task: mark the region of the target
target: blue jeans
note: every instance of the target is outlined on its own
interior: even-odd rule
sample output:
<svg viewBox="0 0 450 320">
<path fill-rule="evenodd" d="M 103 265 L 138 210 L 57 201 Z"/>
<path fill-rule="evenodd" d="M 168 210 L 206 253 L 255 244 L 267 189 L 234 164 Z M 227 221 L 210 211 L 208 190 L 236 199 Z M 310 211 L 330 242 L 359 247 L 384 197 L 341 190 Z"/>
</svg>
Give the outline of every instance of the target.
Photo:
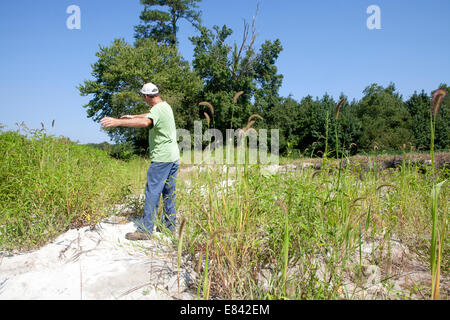
<svg viewBox="0 0 450 320">
<path fill-rule="evenodd" d="M 176 187 L 176 181 L 179 165 L 179 161 L 170 163 L 152 162 L 147 173 L 147 183 L 145 191 L 145 203 L 144 214 L 138 223 L 138 231 L 141 232 L 151 234 L 153 233 L 154 223 L 158 210 L 160 198 L 162 193 L 164 206 L 164 213 L 162 217 L 163 224 L 172 231 L 175 231 L 176 221 L 176 195 L 175 191 Z"/>
</svg>

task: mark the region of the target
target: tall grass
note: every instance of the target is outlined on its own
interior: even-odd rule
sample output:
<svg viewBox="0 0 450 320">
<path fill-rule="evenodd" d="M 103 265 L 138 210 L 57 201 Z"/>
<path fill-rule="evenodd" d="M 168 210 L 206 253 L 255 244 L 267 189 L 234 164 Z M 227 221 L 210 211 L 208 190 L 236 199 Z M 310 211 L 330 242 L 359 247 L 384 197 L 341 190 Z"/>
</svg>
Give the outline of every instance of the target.
<svg viewBox="0 0 450 320">
<path fill-rule="evenodd" d="M 131 185 L 124 182 L 127 175 L 121 162 L 111 159 L 106 152 L 75 144 L 67 139 L 47 136 L 45 129 L 33 130 L 24 127 L 20 130 L 0 133 L 0 196 L 0 250 L 29 249 L 39 247 L 69 228 L 95 224 L 116 204 L 121 202 L 130 192 Z"/>
<path fill-rule="evenodd" d="M 177 280 L 178 290 L 178 294 L 180 294 L 180 276 L 181 264 L 182 248 L 183 244 L 184 228 L 186 223 L 186 219 L 184 218 L 183 218 L 180 225 L 178 237 L 177 263 Z"/>
<path fill-rule="evenodd" d="M 444 238 L 446 238 L 447 220 L 447 215 L 440 216 L 438 210 L 438 199 L 440 191 L 446 180 L 436 184 L 434 153 L 434 143 L 437 118 L 442 101 L 447 94 L 445 90 L 439 88 L 434 94 L 432 99 L 430 117 L 430 124 L 431 138 L 430 153 L 432 165 L 431 173 L 434 181 L 431 193 L 431 207 L 432 229 L 430 256 L 430 263 L 432 279 L 432 299 L 439 300 L 440 269 L 441 261 L 441 255 L 444 244 L 443 243 Z M 439 231 L 439 226 L 441 227 Z"/>
<path fill-rule="evenodd" d="M 263 174 L 259 165 L 243 165 L 192 172 L 182 178 L 190 181 L 189 188 L 178 187 L 179 209 L 190 223 L 185 226 L 183 248 L 199 268 L 199 297 L 206 299 L 212 295 L 232 299 L 330 299 L 353 298 L 353 292 L 342 294 L 342 288 L 349 274 L 357 275 L 355 267 L 370 264 L 376 264 L 386 271 L 386 280 L 391 276 L 389 259 L 376 260 L 377 252 L 390 247 L 390 239 L 404 239 L 423 253 L 427 250 L 424 240 L 431 232 L 428 217 L 430 211 L 429 192 L 432 182 L 416 168 L 407 166 L 398 171 L 380 172 L 375 168 L 362 172 L 357 168 L 342 168 L 339 179 L 332 173 L 310 169 L 300 171 L 272 174 Z M 379 238 L 382 245 L 373 247 L 372 261 L 362 255 L 362 245 Z M 439 195 L 442 212 L 449 212 L 449 193 L 445 192 Z M 448 268 L 448 257 L 442 254 L 444 268 Z M 229 179 L 233 181 L 232 186 L 225 182 Z"/>
<path fill-rule="evenodd" d="M 286 288 L 288 271 L 289 259 L 290 234 L 289 233 L 289 218 L 288 209 L 284 203 L 280 201 L 276 201 L 282 208 L 285 215 L 284 224 L 284 230 L 282 250 L 282 286 L 283 290 L 282 291 L 284 296 L 286 296 Z"/>
<path fill-rule="evenodd" d="M 177 245 L 177 266 L 180 271 L 182 253 L 188 254 L 198 271 L 198 297 L 205 300 L 214 297 L 233 299 L 353 299 L 355 292 L 342 292 L 349 277 L 358 277 L 364 265 L 375 264 L 386 270 L 384 282 L 388 283 L 390 260 L 377 258 L 377 253 L 390 245 L 390 239 L 402 239 L 427 260 L 436 263 L 431 272 L 435 276 L 430 297 L 437 295 L 441 267 L 444 273 L 449 268 L 448 241 L 444 222 L 449 211 L 450 194 L 426 175 L 421 174 L 416 167 L 404 166 L 398 171 L 380 171 L 376 168 L 344 167 L 338 173 L 328 170 L 335 166 L 330 158 L 326 170 L 307 169 L 267 174 L 260 165 L 249 165 L 247 159 L 243 165 L 209 167 L 205 170 L 198 168 L 187 173 L 180 172 L 177 190 L 177 204 L 181 225 Z M 142 192 L 148 166 L 148 160 L 135 160 L 129 163 L 112 160 L 103 152 L 76 145 L 67 140 L 46 136 L 44 131 L 35 131 L 25 136 L 11 131 L 0 135 L 0 151 L 5 155 L 0 162 L 0 236 L 2 248 L 32 247 L 37 246 L 70 227 L 94 223 L 99 220 L 111 205 L 123 201 L 126 194 Z M 377 238 L 382 244 L 372 247 L 371 257 L 363 256 L 363 245 L 374 242 Z M 430 258 L 430 243 L 425 240 L 430 234 L 433 240 Z M 431 218 L 437 224 L 430 224 L 429 212 L 436 214 Z M 435 190 L 432 197 L 436 202 L 430 201 L 430 190 Z"/>
</svg>

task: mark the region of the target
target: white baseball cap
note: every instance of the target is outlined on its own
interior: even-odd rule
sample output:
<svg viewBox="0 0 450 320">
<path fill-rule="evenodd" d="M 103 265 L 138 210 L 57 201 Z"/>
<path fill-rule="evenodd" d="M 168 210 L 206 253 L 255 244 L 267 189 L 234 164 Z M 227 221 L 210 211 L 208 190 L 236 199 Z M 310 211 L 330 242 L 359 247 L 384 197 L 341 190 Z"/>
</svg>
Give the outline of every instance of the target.
<svg viewBox="0 0 450 320">
<path fill-rule="evenodd" d="M 152 83 L 148 83 L 143 86 L 143 88 L 139 91 L 143 94 L 151 96 L 155 96 L 159 94 L 159 90 L 157 86 Z"/>
</svg>

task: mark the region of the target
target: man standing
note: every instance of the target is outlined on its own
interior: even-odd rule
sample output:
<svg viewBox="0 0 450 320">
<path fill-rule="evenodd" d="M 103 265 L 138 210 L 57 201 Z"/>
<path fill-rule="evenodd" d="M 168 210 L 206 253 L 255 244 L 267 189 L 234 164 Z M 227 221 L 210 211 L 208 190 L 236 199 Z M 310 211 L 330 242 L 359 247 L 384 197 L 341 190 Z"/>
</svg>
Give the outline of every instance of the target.
<svg viewBox="0 0 450 320">
<path fill-rule="evenodd" d="M 179 166 L 180 154 L 177 142 L 175 121 L 172 109 L 169 104 L 163 101 L 160 96 L 158 87 L 151 83 L 146 83 L 140 91 L 150 108 L 150 113 L 141 115 L 125 116 L 118 119 L 108 117 L 101 120 L 103 128 L 119 127 L 142 128 L 151 127 L 149 134 L 149 145 L 151 164 L 148 170 L 147 177 L 147 183 L 145 191 L 145 205 L 143 217 L 139 220 L 137 231 L 126 235 L 127 240 L 148 240 L 153 231 L 154 223 L 158 209 L 161 194 L 163 195 L 164 207 L 163 224 L 173 232 L 175 231 L 176 219 L 176 195 L 175 191 L 177 174 Z"/>
</svg>

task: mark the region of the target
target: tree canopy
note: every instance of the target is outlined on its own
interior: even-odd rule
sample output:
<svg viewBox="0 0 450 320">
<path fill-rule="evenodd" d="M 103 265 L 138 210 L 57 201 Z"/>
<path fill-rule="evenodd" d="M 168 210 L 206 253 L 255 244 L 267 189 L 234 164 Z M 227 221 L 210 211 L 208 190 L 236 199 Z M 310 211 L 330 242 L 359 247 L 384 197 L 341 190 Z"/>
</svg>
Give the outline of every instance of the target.
<svg viewBox="0 0 450 320">
<path fill-rule="evenodd" d="M 151 81 L 158 84 L 163 98 L 171 104 L 177 117 L 177 125 L 186 127 L 192 118 L 193 111 L 188 106 L 192 105 L 195 98 L 201 88 L 201 79 L 191 71 L 189 64 L 182 58 L 175 47 L 158 44 L 155 40 L 149 39 L 141 42 L 139 46 L 132 46 L 122 39 L 116 39 L 111 46 L 101 47 L 97 54 L 98 60 L 92 67 L 92 75 L 95 80 L 88 80 L 78 87 L 82 96 L 93 95 L 93 97 L 85 107 L 89 117 L 98 122 L 104 117 L 118 117 L 128 114 L 142 114 L 148 112 L 148 106 L 142 98 L 139 91 L 145 83 Z M 148 129 L 141 129 L 115 128 L 107 132 L 115 142 L 132 142 L 136 147 L 145 149 L 148 143 Z"/>
<path fill-rule="evenodd" d="M 96 121 L 106 116 L 119 117 L 126 114 L 139 114 L 148 112 L 148 107 L 138 92 L 144 83 L 152 82 L 158 85 L 163 97 L 173 108 L 177 127 L 193 131 L 194 121 L 202 119 L 208 110 L 202 102 L 209 102 L 214 108 L 214 114 L 209 114 L 213 126 L 220 130 L 243 128 L 251 115 L 256 114 L 263 116 L 254 124 L 254 128 L 280 129 L 280 151 L 291 152 L 296 149 L 307 155 L 325 153 L 326 136 L 329 153 L 338 141 L 339 151 L 347 150 L 352 153 L 379 150 L 398 150 L 406 146 L 424 150 L 430 146 L 431 92 L 414 92 L 405 102 L 392 83 L 385 87 L 375 83 L 366 87 L 360 100 L 346 101 L 340 111 L 339 119 L 335 115 L 336 100 L 325 93 L 322 98 L 307 96 L 298 101 L 291 96 L 281 97 L 279 93 L 284 77 L 279 73 L 276 65 L 283 48 L 279 39 L 257 42 L 255 16 L 251 24 L 244 21 L 243 41 L 231 43 L 230 37 L 234 31 L 226 25 L 209 28 L 201 25 L 201 12 L 198 7 L 199 0 L 140 0 L 144 7 L 140 18 L 142 23 L 136 27 L 136 42 L 132 45 L 121 39 L 114 40 L 110 46 L 101 47 L 97 55 L 98 61 L 92 65 L 92 80 L 85 81 L 78 88 L 81 94 L 93 97 L 85 107 L 89 117 Z M 435 149 L 450 149 L 450 95 L 446 95 L 436 119 Z M 148 129 L 135 129 L 116 128 L 107 131 L 111 138 L 118 143 L 126 142 L 140 151 L 148 148 Z M 195 48 L 191 65 L 182 57 L 176 46 L 179 23 L 183 18 L 196 26 L 198 33 L 189 38 Z M 448 84 L 443 84 L 439 87 L 449 92 Z M 346 98 L 343 92 L 338 99 Z"/>
<path fill-rule="evenodd" d="M 404 144 L 406 145 L 413 140 L 413 135 L 411 131 L 411 116 L 404 104 L 400 95 L 395 92 L 395 85 L 391 84 L 385 88 L 376 84 L 372 84 L 363 91 L 365 95 L 358 105 L 356 112 L 362 124 L 359 143 L 359 147 L 365 150 L 370 150 L 374 148 L 389 150 L 400 149 Z"/>
<path fill-rule="evenodd" d="M 179 29 L 179 24 L 180 20 L 186 20 L 194 26 L 198 28 L 201 23 L 201 13 L 198 9 L 198 4 L 202 0 L 141 0 L 141 4 L 144 5 L 144 9 L 141 13 L 140 17 L 141 23 L 135 27 L 135 39 L 146 39 L 151 38 L 160 43 L 172 45 L 176 45 L 178 41 L 177 37 Z"/>
<path fill-rule="evenodd" d="M 195 47 L 194 51 L 193 68 L 203 80 L 204 86 L 202 91 L 201 98 L 211 103 L 216 108 L 215 123 L 217 128 L 223 130 L 230 128 L 239 128 L 246 124 L 250 115 L 254 113 L 265 113 L 279 101 L 278 90 L 281 86 L 282 76 L 278 74 L 275 63 L 282 49 L 281 44 L 279 40 L 265 42 L 258 51 L 254 49 L 255 39 L 254 33 L 249 37 L 248 24 L 244 29 L 243 41 L 240 45 L 227 43 L 227 39 L 233 31 L 225 25 L 221 27 L 215 25 L 212 30 L 202 27 L 200 36 L 195 36 L 190 38 Z M 233 100 L 235 94 L 240 91 L 244 92 L 235 104 Z"/>
</svg>

